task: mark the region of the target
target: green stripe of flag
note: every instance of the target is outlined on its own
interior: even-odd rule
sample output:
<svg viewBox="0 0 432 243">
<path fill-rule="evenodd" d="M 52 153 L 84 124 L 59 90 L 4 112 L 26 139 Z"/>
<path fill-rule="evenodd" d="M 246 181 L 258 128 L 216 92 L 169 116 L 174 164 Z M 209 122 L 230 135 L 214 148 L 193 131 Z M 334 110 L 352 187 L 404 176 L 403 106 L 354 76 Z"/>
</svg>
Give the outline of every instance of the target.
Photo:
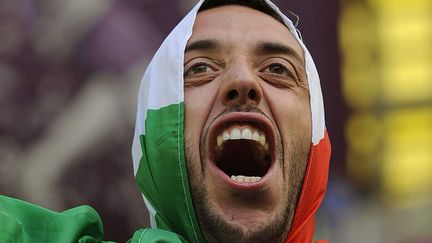
<svg viewBox="0 0 432 243">
<path fill-rule="evenodd" d="M 146 134 L 140 136 L 141 147 L 143 152 L 138 170 L 136 176 L 137 182 L 141 190 L 156 210 L 156 220 L 158 228 L 173 231 L 192 241 L 202 242 L 204 241 L 199 229 L 194 210 L 191 198 L 184 154 L 184 102 L 167 106 L 157 110 L 147 110 L 147 117 L 145 123 L 145 128 Z"/>
</svg>

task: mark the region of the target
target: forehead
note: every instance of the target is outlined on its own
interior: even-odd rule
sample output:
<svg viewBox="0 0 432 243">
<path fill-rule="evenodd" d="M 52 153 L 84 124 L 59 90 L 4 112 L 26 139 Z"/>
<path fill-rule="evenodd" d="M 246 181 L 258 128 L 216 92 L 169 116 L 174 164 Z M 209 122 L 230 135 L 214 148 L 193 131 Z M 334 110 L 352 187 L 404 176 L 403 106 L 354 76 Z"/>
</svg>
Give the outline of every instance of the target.
<svg viewBox="0 0 432 243">
<path fill-rule="evenodd" d="M 247 7 L 236 5 L 227 5 L 202 11 L 198 13 L 194 25 L 192 35 L 189 42 L 207 39 L 215 39 L 228 46 L 223 47 L 235 46 L 236 49 L 240 46 L 244 47 L 257 42 L 274 42 L 283 43 L 293 48 L 303 59 L 303 51 L 295 38 L 286 26 L 275 19 L 271 16 L 257 10 Z"/>
</svg>

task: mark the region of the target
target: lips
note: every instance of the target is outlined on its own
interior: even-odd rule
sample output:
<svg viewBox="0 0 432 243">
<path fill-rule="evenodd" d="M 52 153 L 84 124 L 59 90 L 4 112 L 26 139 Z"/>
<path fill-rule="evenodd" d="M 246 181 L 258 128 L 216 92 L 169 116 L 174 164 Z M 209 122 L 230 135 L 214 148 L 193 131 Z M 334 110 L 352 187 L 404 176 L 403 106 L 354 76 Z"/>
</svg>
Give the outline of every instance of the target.
<svg viewBox="0 0 432 243">
<path fill-rule="evenodd" d="M 244 185 L 244 186 L 258 184 L 262 182 L 271 169 L 275 159 L 274 144 L 275 133 L 272 128 L 272 124 L 267 117 L 261 114 L 253 112 L 234 112 L 222 116 L 216 119 L 209 129 L 208 144 L 208 151 L 211 165 L 222 178 L 231 184 Z"/>
</svg>

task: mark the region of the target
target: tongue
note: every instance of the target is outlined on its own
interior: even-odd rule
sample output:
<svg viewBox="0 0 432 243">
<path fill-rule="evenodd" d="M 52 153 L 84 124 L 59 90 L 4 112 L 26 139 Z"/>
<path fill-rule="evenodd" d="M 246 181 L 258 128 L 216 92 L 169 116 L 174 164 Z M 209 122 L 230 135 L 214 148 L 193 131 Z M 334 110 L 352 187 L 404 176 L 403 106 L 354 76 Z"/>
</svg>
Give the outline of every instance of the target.
<svg viewBox="0 0 432 243">
<path fill-rule="evenodd" d="M 257 142 L 250 140 L 227 140 L 222 146 L 222 147 L 215 152 L 215 162 L 218 167 L 226 174 L 231 177 L 233 175 L 255 176 L 260 177 L 264 176 L 267 172 L 270 165 L 270 158 L 269 154 L 265 150 L 263 146 Z"/>
</svg>

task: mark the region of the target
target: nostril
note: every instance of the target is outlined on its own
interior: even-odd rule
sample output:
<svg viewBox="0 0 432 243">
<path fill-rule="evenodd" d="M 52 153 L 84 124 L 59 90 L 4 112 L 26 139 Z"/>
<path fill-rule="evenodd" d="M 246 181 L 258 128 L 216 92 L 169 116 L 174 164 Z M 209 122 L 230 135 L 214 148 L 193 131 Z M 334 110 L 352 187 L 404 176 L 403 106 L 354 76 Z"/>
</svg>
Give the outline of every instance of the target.
<svg viewBox="0 0 432 243">
<path fill-rule="evenodd" d="M 231 100 L 236 99 L 239 95 L 238 91 L 236 90 L 231 90 L 230 92 L 229 90 L 228 96 L 229 100 Z"/>
<path fill-rule="evenodd" d="M 248 98 L 252 100 L 256 100 L 256 95 L 257 97 L 256 91 L 254 89 L 250 89 L 248 93 Z"/>
</svg>

